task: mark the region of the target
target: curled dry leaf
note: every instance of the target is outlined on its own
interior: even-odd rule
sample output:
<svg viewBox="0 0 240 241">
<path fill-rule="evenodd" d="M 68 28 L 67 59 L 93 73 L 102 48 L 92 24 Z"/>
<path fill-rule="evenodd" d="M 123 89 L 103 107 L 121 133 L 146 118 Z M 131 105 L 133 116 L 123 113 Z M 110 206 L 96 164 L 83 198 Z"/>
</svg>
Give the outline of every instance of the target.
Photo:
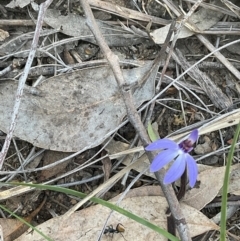
<svg viewBox="0 0 240 241">
<path fill-rule="evenodd" d="M 126 114 L 126 108 L 111 69 L 105 66 L 89 69 L 79 70 L 47 79 L 37 87 L 37 92 L 35 95 L 25 89 L 18 116 L 14 135 L 33 144 L 34 145 L 46 149 L 68 152 L 73 152 L 94 147 L 102 143 L 119 125 Z M 11 121 L 11 115 L 15 99 L 15 95 L 17 87 L 17 83 L 10 81 L 2 81 L 0 84 L 0 130 L 7 132 Z M 154 94 L 154 78 L 147 81 L 144 85 L 137 87 L 133 95 L 135 107 L 139 106 L 145 101 L 151 99 Z M 127 84 L 138 86 L 138 81 L 151 69 L 151 63 L 143 62 L 144 66 L 131 69 L 123 69 L 123 74 Z"/>
<path fill-rule="evenodd" d="M 80 240 L 82 241 L 97 240 L 106 219 L 109 214 L 110 210 L 104 206 L 96 205 L 78 212 L 76 212 L 67 218 L 61 217 L 54 218 L 36 227 L 39 229 L 45 234 L 49 236 L 54 240 L 63 241 Z M 166 230 L 167 221 L 165 212 L 168 206 L 165 198 L 158 196 L 145 196 L 141 197 L 133 197 L 124 199 L 121 203 L 121 207 L 148 220 Z M 123 234 L 124 238 L 119 234 L 117 233 L 112 236 L 112 241 L 121 240 L 136 240 L 136 233 L 138 241 L 153 240 L 164 241 L 167 239 L 155 232 L 118 213 L 114 212 L 109 223 L 115 227 L 119 223 L 123 224 L 125 228 L 125 232 Z M 197 210 L 187 205 L 183 204 L 181 206 L 185 215 L 192 237 L 210 230 L 218 230 L 219 228 L 215 223 L 207 218 L 207 217 Z M 31 235 L 27 232 L 15 241 L 45 240 L 33 231 Z M 102 241 L 109 240 L 109 236 L 103 235 Z"/>
</svg>

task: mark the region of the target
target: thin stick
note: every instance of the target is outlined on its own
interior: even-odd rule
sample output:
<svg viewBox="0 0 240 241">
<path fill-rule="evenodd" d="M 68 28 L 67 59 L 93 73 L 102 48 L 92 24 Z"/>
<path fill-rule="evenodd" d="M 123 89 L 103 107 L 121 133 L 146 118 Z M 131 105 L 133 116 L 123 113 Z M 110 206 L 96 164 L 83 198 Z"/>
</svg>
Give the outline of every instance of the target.
<svg viewBox="0 0 240 241">
<path fill-rule="evenodd" d="M 18 19 L 1 19 L 1 21 L 0 25 L 3 26 L 35 26 L 35 24 L 32 20 Z M 44 22 L 42 26 L 49 26 L 46 24 Z"/>
<path fill-rule="evenodd" d="M 215 57 L 234 75 L 237 79 L 240 79 L 240 72 L 224 57 L 220 52 L 216 52 L 215 49 L 216 49 L 205 37 L 200 34 L 196 34 L 196 36 L 208 49 L 209 50 L 214 53 Z M 175 6 L 173 2 L 169 2 L 168 0 L 163 0 L 163 1 L 178 17 L 182 14 L 181 13 L 177 7 Z M 195 27 L 195 24 L 191 22 L 191 25 L 195 28 L 193 29 L 198 29 L 196 25 Z M 188 27 L 188 25 L 185 26 Z"/>
<path fill-rule="evenodd" d="M 44 15 L 46 10 L 53 0 L 47 0 L 47 1 L 41 4 L 40 7 L 37 23 L 31 48 L 22 76 L 20 77 L 14 105 L 13 113 L 12 115 L 10 127 L 3 146 L 0 155 L 0 170 L 1 170 L 3 163 L 8 151 L 11 141 L 17 122 L 17 118 L 20 105 L 23 93 L 24 86 L 29 73 L 32 62 L 35 56 L 36 51 L 39 38 L 41 29 L 43 23 Z"/>
<path fill-rule="evenodd" d="M 170 23 L 170 22 L 171 21 L 167 20 L 153 16 L 148 15 L 131 9 L 120 6 L 116 4 L 112 4 L 106 1 L 94 0 L 89 0 L 88 2 L 92 7 L 103 10 L 122 17 L 128 19 L 133 19 L 137 20 L 150 22 L 162 25 L 166 25 Z"/>
<path fill-rule="evenodd" d="M 159 83 L 161 83 L 164 76 L 170 60 L 172 53 L 178 38 L 178 36 L 181 30 L 182 26 L 187 22 L 190 17 L 199 6 L 202 2 L 204 0 L 198 0 L 191 8 L 187 14 L 183 16 L 183 18 L 180 22 L 180 23 L 177 27 L 176 34 L 175 34 L 171 45 L 169 49 L 168 54 L 166 61 L 166 63 L 163 68 L 162 70 L 161 77 Z M 159 84 L 156 88 L 156 91 L 159 92 L 160 88 Z"/>
</svg>

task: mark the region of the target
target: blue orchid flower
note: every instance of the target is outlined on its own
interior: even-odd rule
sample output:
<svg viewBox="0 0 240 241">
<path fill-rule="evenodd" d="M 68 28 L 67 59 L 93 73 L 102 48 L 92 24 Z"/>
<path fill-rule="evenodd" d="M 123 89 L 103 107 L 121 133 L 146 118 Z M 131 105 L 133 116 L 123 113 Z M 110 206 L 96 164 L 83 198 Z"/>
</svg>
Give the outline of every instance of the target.
<svg viewBox="0 0 240 241">
<path fill-rule="evenodd" d="M 169 184 L 175 181 L 180 178 L 185 170 L 186 166 L 188 171 L 189 181 L 189 185 L 193 188 L 197 180 L 198 170 L 197 165 L 194 159 L 189 153 L 193 148 L 193 144 L 197 141 L 198 137 L 198 129 L 192 131 L 187 139 L 182 141 L 178 144 L 171 140 L 167 139 L 161 139 L 154 142 L 148 145 L 144 150 L 151 151 L 162 149 L 165 149 L 159 153 L 154 159 L 150 166 L 150 172 L 156 172 L 162 168 L 171 161 L 174 160 L 174 162 L 167 172 L 164 178 L 164 183 Z"/>
</svg>

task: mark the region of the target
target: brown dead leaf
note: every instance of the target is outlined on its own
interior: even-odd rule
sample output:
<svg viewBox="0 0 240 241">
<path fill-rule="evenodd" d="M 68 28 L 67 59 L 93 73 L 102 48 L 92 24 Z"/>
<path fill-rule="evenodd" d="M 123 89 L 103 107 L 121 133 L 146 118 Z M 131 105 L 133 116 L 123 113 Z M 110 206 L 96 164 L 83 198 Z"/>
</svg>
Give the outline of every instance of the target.
<svg viewBox="0 0 240 241">
<path fill-rule="evenodd" d="M 66 166 L 73 160 L 71 159 L 68 160 L 63 162 L 51 168 L 46 169 L 41 171 L 40 174 L 38 181 L 38 182 L 42 182 L 58 174 L 62 174 L 62 172 L 65 172 Z M 45 151 L 44 153 L 43 162 L 43 166 L 45 166 L 56 162 L 57 161 L 69 156 L 71 154 L 69 153 L 60 152 L 54 151 Z"/>
<path fill-rule="evenodd" d="M 232 137 L 231 139 L 227 140 L 227 144 L 230 145 L 231 145 L 233 141 Z"/>
<path fill-rule="evenodd" d="M 100 205 L 96 205 L 78 212 L 76 212 L 67 218 L 59 217 L 50 220 L 38 226 L 39 229 L 54 240 L 63 241 L 80 240 L 82 241 L 97 240 L 103 225 L 110 211 L 108 208 Z M 158 196 L 145 196 L 143 197 L 135 197 L 127 198 L 122 201 L 120 206 L 154 223 L 162 228 L 166 229 L 166 215 L 165 213 L 168 206 L 165 198 Z M 111 241 L 122 240 L 136 240 L 136 233 L 137 235 L 137 241 L 154 240 L 162 241 L 166 239 L 159 234 L 147 228 L 124 216 L 114 212 L 111 218 L 110 224 L 114 227 L 119 223 L 123 224 L 126 229 L 123 234 L 124 238 L 119 234 L 114 234 Z M 219 227 L 197 210 L 183 203 L 181 206 L 185 215 L 192 237 L 210 230 L 218 230 Z M 33 232 L 31 236 L 27 232 L 15 241 L 45 240 L 35 232 Z M 103 235 L 102 241 L 109 240 L 109 236 Z"/>
<path fill-rule="evenodd" d="M 194 188 L 188 191 L 182 201 L 192 207 L 197 208 L 195 209 L 200 210 L 204 207 L 216 197 L 219 191 L 223 185 L 223 181 L 225 172 L 225 167 L 216 167 L 218 168 L 213 168 L 206 170 L 202 172 L 198 175 L 198 181 L 200 181 L 200 183 L 199 188 Z"/>
<path fill-rule="evenodd" d="M 112 164 L 111 159 L 108 157 L 106 157 L 101 160 L 101 161 L 103 165 L 102 170 L 103 168 L 104 176 L 104 182 L 108 180 L 109 180 L 110 174 L 111 174 Z M 107 153 L 104 149 L 101 154 L 103 156 L 107 154 Z"/>
<path fill-rule="evenodd" d="M 12 232 L 13 234 L 14 230 L 17 230 L 22 224 L 22 222 L 18 220 L 14 219 L 0 218 L 0 224 L 2 227 L 4 238 L 5 241 L 9 241 L 9 238 L 8 238 L 11 234 Z M 17 237 L 21 235 L 21 234 L 17 236 Z"/>
<path fill-rule="evenodd" d="M 200 181 L 200 185 L 199 188 L 194 188 L 188 191 L 182 201 L 187 204 L 199 210 L 200 210 L 213 200 L 217 195 L 221 195 L 222 191 L 223 181 L 225 173 L 225 166 L 221 167 L 211 168 L 201 172 L 198 176 L 198 180 Z M 240 164 L 236 164 L 231 167 L 231 174 L 228 192 L 232 194 L 239 195 L 240 193 L 240 187 L 239 183 L 240 175 L 239 168 L 240 170 Z"/>
</svg>

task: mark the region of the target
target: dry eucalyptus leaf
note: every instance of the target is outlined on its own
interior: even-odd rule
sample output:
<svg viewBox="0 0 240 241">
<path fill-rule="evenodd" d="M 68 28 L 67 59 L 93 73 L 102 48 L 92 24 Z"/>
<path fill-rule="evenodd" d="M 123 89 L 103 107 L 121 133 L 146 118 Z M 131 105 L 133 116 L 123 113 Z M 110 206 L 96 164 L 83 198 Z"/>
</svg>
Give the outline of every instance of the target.
<svg viewBox="0 0 240 241">
<path fill-rule="evenodd" d="M 62 174 L 67 171 L 66 170 L 67 165 L 72 161 L 72 158 L 51 168 L 46 169 L 41 171 L 38 178 L 38 182 L 41 182 L 45 181 L 58 174 L 58 175 Z M 48 150 L 44 152 L 43 162 L 43 166 L 46 166 L 50 164 L 54 163 L 59 160 L 64 159 L 64 158 L 69 156 L 70 155 L 69 153 L 54 151 Z"/>
<path fill-rule="evenodd" d="M 189 19 L 192 22 L 197 26 L 199 30 L 204 30 L 208 29 L 217 23 L 224 15 L 224 14 L 219 12 L 208 9 L 203 8 L 199 8 L 201 9 L 195 13 L 193 13 Z M 163 44 L 165 40 L 169 30 L 170 26 L 170 24 L 155 30 L 151 33 L 150 34 L 156 44 Z M 178 36 L 178 39 L 185 38 L 194 35 L 194 32 L 189 30 L 187 27 L 183 26 L 182 27 Z"/>
<path fill-rule="evenodd" d="M 228 193 L 236 195 L 240 195 L 240 165 L 239 163 L 234 165 L 231 168 L 231 172 L 229 184 L 228 191 Z M 222 193 L 222 190 L 220 190 L 219 195 L 223 194 Z"/>
<path fill-rule="evenodd" d="M 25 166 L 25 169 L 29 169 L 31 170 L 37 168 L 38 165 L 39 167 L 39 164 L 42 159 L 44 155 L 44 152 L 42 153 L 41 154 L 36 156 L 32 161 Z M 33 153 L 36 154 L 36 152 Z"/>
<path fill-rule="evenodd" d="M 22 233 L 18 232 L 17 232 L 19 228 L 20 227 L 22 226 L 22 222 L 20 220 L 14 219 L 0 218 L 0 224 L 2 227 L 3 234 L 4 236 L 4 240 L 7 241 L 12 241 L 13 236 L 15 238 L 19 237 L 23 232 Z M 15 237 L 14 235 L 15 233 Z"/>
<path fill-rule="evenodd" d="M 34 145 L 46 149 L 67 152 L 73 152 L 94 147 L 102 143 L 121 122 L 126 114 L 126 108 L 111 69 L 112 68 L 104 66 L 90 69 L 79 70 L 47 79 L 37 87 L 39 95 L 34 95 L 25 90 L 20 107 L 15 130 L 14 135 L 33 144 Z M 2 81 L 0 84 L 0 129 L 6 133 L 9 128 L 17 86 L 16 82 L 8 81 Z M 140 106 L 143 102 L 151 99 L 154 94 L 154 79 L 150 79 L 143 86 L 137 87 L 133 95 L 134 99 L 134 103 L 136 107 Z M 134 85 L 151 69 L 151 63 L 145 63 L 142 67 L 130 69 L 123 69 L 122 71 L 127 84 Z"/>
<path fill-rule="evenodd" d="M 160 186 L 143 186 L 136 188 L 132 189 L 128 192 L 124 198 L 136 197 L 149 196 L 160 196 L 164 197 L 164 192 L 163 194 L 162 190 Z M 110 200 L 113 201 L 111 202 L 118 201 L 122 194 L 120 194 Z"/>
<path fill-rule="evenodd" d="M 203 208 L 215 198 L 222 187 L 223 186 L 223 182 L 225 171 L 225 166 L 223 167 L 212 168 L 201 172 L 198 176 L 198 181 L 200 181 L 200 184 L 198 188 L 194 188 L 188 191 L 182 200 L 183 202 L 188 204 L 188 205 L 197 209 L 197 210 L 201 210 Z"/>
<path fill-rule="evenodd" d="M 101 231 L 102 227 L 111 210 L 101 205 L 96 205 L 74 213 L 70 216 L 66 217 L 59 217 L 51 219 L 37 227 L 42 232 L 50 237 L 54 240 L 63 241 L 80 240 L 82 241 L 97 240 Z M 158 196 L 144 196 L 142 197 L 133 197 L 124 199 L 121 203 L 120 206 L 125 209 L 148 220 L 166 230 L 167 226 L 165 213 L 168 206 L 165 198 Z M 136 233 L 138 241 L 153 240 L 164 241 L 167 239 L 159 234 L 116 212 L 114 212 L 109 222 L 114 228 L 119 223 L 123 224 L 125 228 L 125 232 L 123 234 L 124 238 L 118 233 L 114 234 L 111 238 L 112 241 L 123 240 L 136 240 Z M 203 233 L 210 230 L 218 230 L 219 228 L 215 223 L 207 218 L 207 217 L 197 210 L 185 204 L 181 204 L 182 209 L 186 219 L 192 237 Z M 28 231 L 15 241 L 45 240 L 39 234 L 33 231 L 30 236 Z M 102 240 L 109 240 L 109 236 L 104 234 Z"/>
<path fill-rule="evenodd" d="M 48 25 L 55 29 L 59 29 L 63 33 L 70 36 L 79 37 L 84 40 L 92 43 L 96 44 L 95 38 L 89 28 L 86 24 L 86 18 L 79 15 L 70 13 L 66 16 L 61 15 L 59 10 L 52 9 L 47 9 L 44 20 Z M 140 37 L 125 30 L 119 27 L 110 25 L 98 20 L 96 20 L 101 31 L 104 36 L 106 41 L 109 46 L 128 46 L 137 44 L 141 43 L 145 41 L 149 41 L 148 39 Z"/>
</svg>

